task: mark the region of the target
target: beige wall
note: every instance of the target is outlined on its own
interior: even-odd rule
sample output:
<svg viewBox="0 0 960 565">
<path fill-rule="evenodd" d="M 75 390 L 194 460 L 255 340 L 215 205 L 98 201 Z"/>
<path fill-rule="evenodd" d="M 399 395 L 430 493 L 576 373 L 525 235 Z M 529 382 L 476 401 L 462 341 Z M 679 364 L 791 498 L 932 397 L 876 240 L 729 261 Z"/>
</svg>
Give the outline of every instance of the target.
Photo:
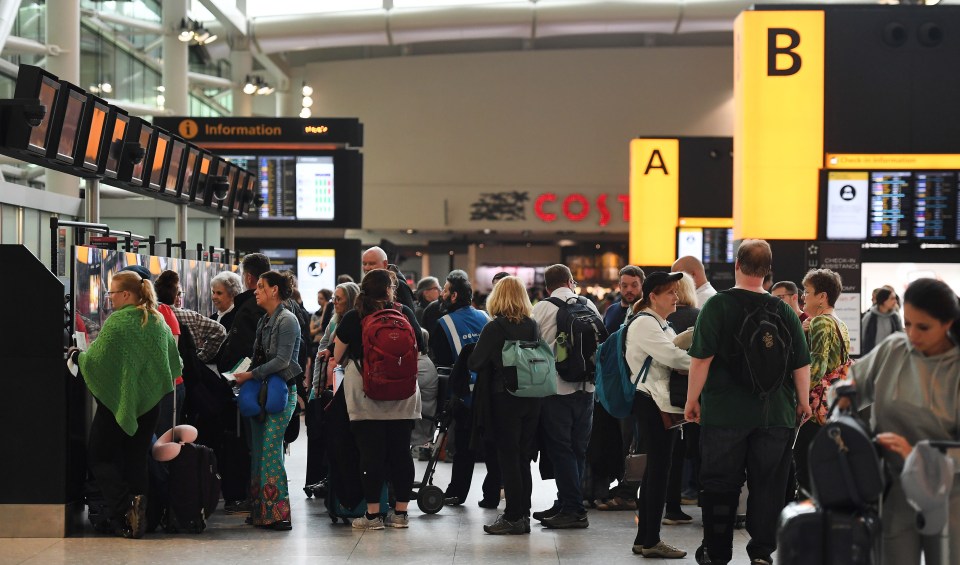
<svg viewBox="0 0 960 565">
<path fill-rule="evenodd" d="M 365 125 L 365 184 L 364 229 L 438 229 L 561 230 L 600 231 L 596 210 L 582 223 L 572 223 L 563 217 L 548 225 L 533 215 L 532 199 L 542 192 L 556 192 L 561 199 L 572 192 L 585 193 L 593 202 L 599 193 L 614 195 L 628 192 L 628 141 L 637 136 L 731 136 L 733 128 L 733 48 L 709 48 L 652 48 L 514 52 L 391 58 L 312 64 L 301 70 L 305 80 L 315 88 L 315 116 L 358 116 Z M 469 221 L 469 206 L 481 192 L 528 191 L 526 222 Z M 612 195 L 613 219 L 606 231 L 627 231 Z M 444 221 L 444 198 L 447 202 L 447 217 Z"/>
</svg>

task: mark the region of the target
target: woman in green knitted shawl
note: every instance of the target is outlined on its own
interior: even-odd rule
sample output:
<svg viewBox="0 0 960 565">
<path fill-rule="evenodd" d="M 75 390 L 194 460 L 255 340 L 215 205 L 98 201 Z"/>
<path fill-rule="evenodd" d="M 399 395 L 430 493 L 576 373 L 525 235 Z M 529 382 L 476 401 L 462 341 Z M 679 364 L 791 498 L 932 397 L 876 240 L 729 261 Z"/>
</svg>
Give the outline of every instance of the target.
<svg viewBox="0 0 960 565">
<path fill-rule="evenodd" d="M 115 311 L 109 316 L 89 350 L 78 354 L 77 361 L 87 386 L 97 401 L 98 407 L 92 424 L 88 446 L 88 455 L 91 471 L 105 498 L 107 519 L 102 525 L 104 529 L 127 537 L 140 538 L 146 526 L 145 514 L 148 479 L 147 461 L 152 433 L 157 421 L 160 400 L 173 389 L 173 379 L 181 373 L 182 365 L 173 336 L 156 309 L 156 299 L 151 282 L 134 272 L 119 272 L 112 277 L 109 294 Z"/>
</svg>

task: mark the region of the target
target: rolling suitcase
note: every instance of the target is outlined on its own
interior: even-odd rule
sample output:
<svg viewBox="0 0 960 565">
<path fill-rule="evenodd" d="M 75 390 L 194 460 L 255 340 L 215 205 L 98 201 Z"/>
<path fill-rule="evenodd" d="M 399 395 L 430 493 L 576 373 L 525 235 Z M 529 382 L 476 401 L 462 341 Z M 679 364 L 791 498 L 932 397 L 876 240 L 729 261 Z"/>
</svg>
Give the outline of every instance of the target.
<svg viewBox="0 0 960 565">
<path fill-rule="evenodd" d="M 879 563 L 881 532 L 880 516 L 870 510 L 851 512 L 820 509 L 809 501 L 790 503 L 781 513 L 778 528 L 777 561 L 784 565 L 875 565 Z"/>
</svg>

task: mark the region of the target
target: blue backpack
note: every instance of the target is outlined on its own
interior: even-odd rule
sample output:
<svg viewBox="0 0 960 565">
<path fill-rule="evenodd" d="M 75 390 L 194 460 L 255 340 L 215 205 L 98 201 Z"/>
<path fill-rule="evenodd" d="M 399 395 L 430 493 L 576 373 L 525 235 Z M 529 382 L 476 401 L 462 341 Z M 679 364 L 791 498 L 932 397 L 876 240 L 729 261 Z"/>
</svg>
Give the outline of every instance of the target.
<svg viewBox="0 0 960 565">
<path fill-rule="evenodd" d="M 628 319 L 620 328 L 612 333 L 599 347 L 596 357 L 596 397 L 606 411 L 615 418 L 624 418 L 631 414 L 637 383 L 646 376 L 652 361 L 652 356 L 647 357 L 635 379 L 631 379 L 631 371 L 625 358 L 627 330 L 633 321 L 642 316 L 649 316 L 650 314 L 642 312 Z"/>
</svg>

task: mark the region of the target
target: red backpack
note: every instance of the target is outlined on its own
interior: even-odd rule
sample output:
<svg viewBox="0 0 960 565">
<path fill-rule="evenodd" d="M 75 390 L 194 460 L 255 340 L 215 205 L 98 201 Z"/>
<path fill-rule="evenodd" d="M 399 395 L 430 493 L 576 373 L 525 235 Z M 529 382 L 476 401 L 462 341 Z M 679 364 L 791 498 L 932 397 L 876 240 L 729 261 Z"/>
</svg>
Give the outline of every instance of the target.
<svg viewBox="0 0 960 565">
<path fill-rule="evenodd" d="M 371 399 L 380 401 L 403 400 L 412 396 L 416 393 L 418 365 L 418 344 L 412 326 L 402 311 L 402 307 L 386 308 L 368 315 L 362 321 L 363 364 L 361 370 L 364 394 Z"/>
</svg>

